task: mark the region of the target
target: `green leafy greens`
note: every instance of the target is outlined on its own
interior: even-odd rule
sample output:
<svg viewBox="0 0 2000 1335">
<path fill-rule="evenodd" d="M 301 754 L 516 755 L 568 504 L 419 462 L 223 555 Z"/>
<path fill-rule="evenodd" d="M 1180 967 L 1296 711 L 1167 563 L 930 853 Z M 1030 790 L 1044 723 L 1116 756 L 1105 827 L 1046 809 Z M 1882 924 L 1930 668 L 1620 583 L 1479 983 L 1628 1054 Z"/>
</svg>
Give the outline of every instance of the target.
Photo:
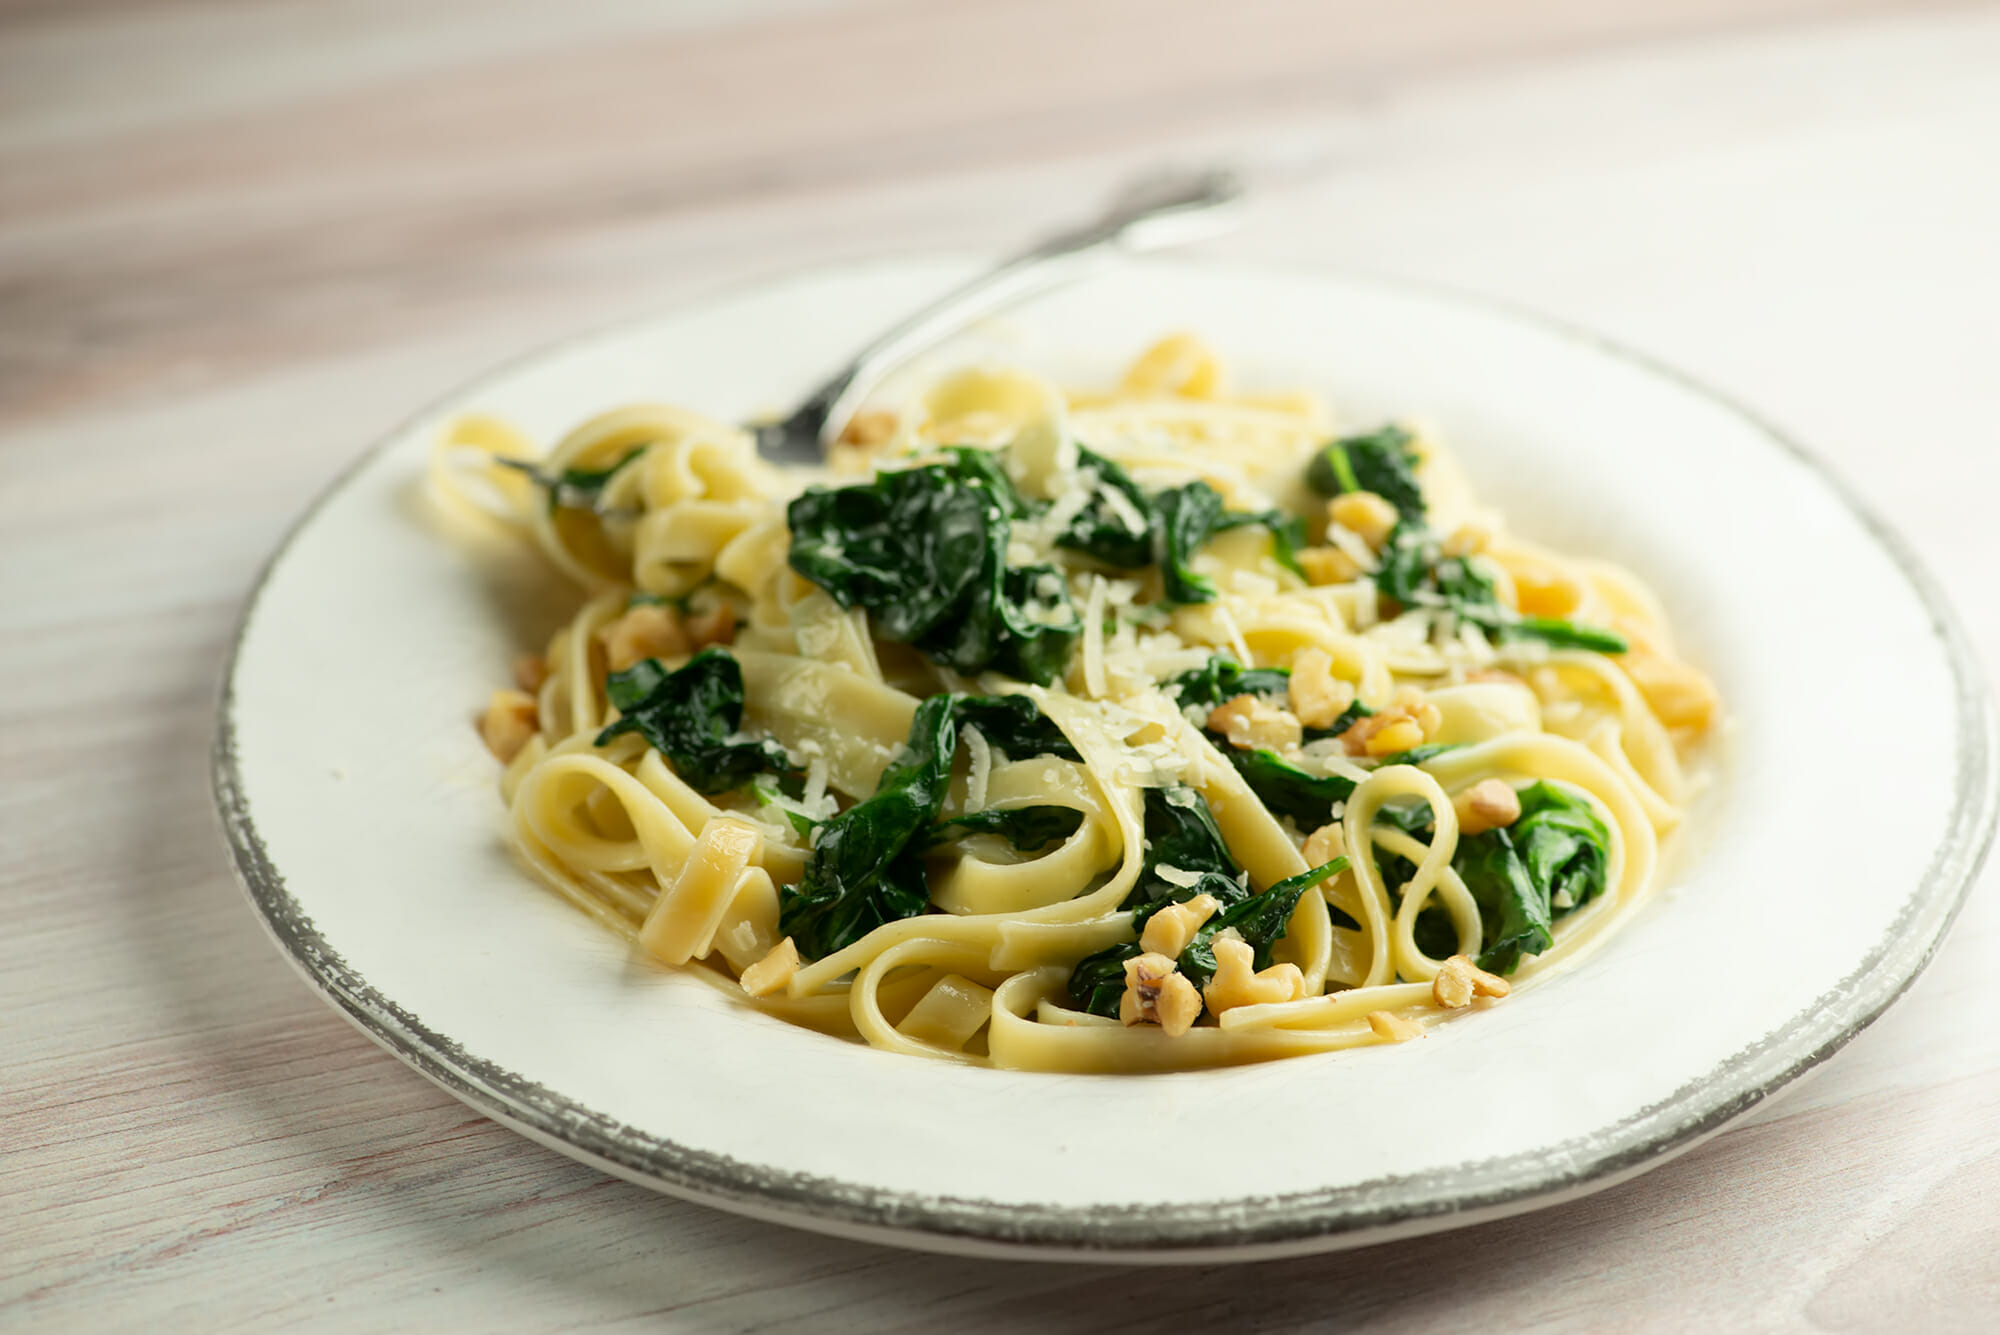
<svg viewBox="0 0 2000 1335">
<path fill-rule="evenodd" d="M 874 482 L 835 489 L 811 488 L 789 505 L 790 566 L 846 607 L 864 606 L 876 634 L 917 647 L 937 661 L 965 674 L 992 668 L 1044 685 L 1059 676 L 1082 629 L 1061 570 L 1052 565 L 1008 566 L 1007 557 L 1012 522 L 1029 511 L 992 454 L 971 448 L 952 449 L 948 461 L 878 474 Z"/>
<path fill-rule="evenodd" d="M 1312 830 L 1328 821 L 1332 804 L 1345 800 L 1353 792 L 1354 781 L 1341 775 L 1313 775 L 1268 748 L 1237 749 L 1216 733 L 1210 733 L 1262 803 L 1275 814 L 1292 818 L 1303 830 Z M 1258 695 L 1282 705 L 1289 691 L 1289 670 L 1280 668 L 1246 668 L 1230 657 L 1216 653 L 1205 666 L 1188 671 L 1166 683 L 1165 688 L 1183 707 L 1194 705 L 1212 707 L 1243 694 Z M 1304 730 L 1307 741 L 1337 735 L 1371 712 L 1357 701 L 1325 728 Z"/>
<path fill-rule="evenodd" d="M 1370 433 L 1336 439 L 1321 449 L 1308 465 L 1307 482 L 1318 494 L 1329 497 L 1357 491 L 1371 491 L 1389 501 L 1403 519 L 1421 521 L 1427 508 L 1414 470 L 1418 461 L 1411 433 L 1392 423 Z"/>
<path fill-rule="evenodd" d="M 1609 830 L 1588 800 L 1574 787 L 1540 780 L 1517 790 L 1523 815 L 1510 826 L 1460 838 L 1452 864 L 1481 909 L 1482 946 L 1478 967 L 1503 975 L 1514 972 L 1522 958 L 1545 952 L 1553 943 L 1553 923 L 1604 891 L 1609 877 Z M 1415 936 L 1420 949 L 1436 957 L 1457 951 L 1457 934 L 1446 911 L 1434 904 L 1419 915 Z M 1421 804 L 1382 807 L 1376 821 L 1421 837 L 1434 822 L 1429 806 Z M 1392 894 L 1415 873 L 1407 859 L 1385 854 L 1378 863 Z"/>
<path fill-rule="evenodd" d="M 1017 758 L 1046 754 L 1073 761 L 1082 758 L 1054 722 L 1044 715 L 1027 694 L 988 697 L 964 697 L 957 706 L 957 719 L 961 726 L 975 727 L 993 747 Z"/>
<path fill-rule="evenodd" d="M 1055 805 L 1037 805 L 1011 808 L 990 808 L 962 815 L 953 821 L 933 826 L 925 839 L 928 847 L 977 834 L 989 834 L 1004 837 L 1017 851 L 1031 851 L 1074 834 L 1081 824 L 1082 813 L 1074 808 Z"/>
<path fill-rule="evenodd" d="M 1484 932 L 1479 967 L 1502 975 L 1513 972 L 1523 956 L 1541 954 L 1553 945 L 1552 922 L 1605 891 L 1608 872 L 1608 829 L 1589 802 L 1572 788 L 1540 780 L 1518 791 L 1523 815 L 1510 826 L 1462 839 L 1453 864 L 1480 907 Z"/>
<path fill-rule="evenodd" d="M 1462 621 L 1479 627 L 1491 640 L 1537 640 L 1556 648 L 1576 648 L 1611 654 L 1625 653 L 1628 643 L 1615 632 L 1549 617 L 1524 617 L 1500 602 L 1492 581 L 1463 556 L 1446 555 L 1439 537 L 1427 524 L 1427 508 L 1415 471 L 1418 459 L 1410 432 L 1392 423 L 1372 433 L 1335 439 L 1313 456 L 1305 474 L 1309 487 L 1327 497 L 1369 490 L 1392 503 L 1399 518 L 1385 545 L 1374 579 L 1379 594 L 1405 608 L 1425 606 L 1448 608 Z"/>
<path fill-rule="evenodd" d="M 976 812 L 940 824 L 962 725 L 983 719 L 985 724 L 1011 723 L 1017 754 L 1054 753 L 1060 733 L 1044 745 L 1012 700 L 1026 697 L 970 697 L 938 693 L 918 705 L 903 752 L 884 770 L 873 795 L 815 826 L 812 851 L 798 884 L 780 888 L 780 928 L 809 960 L 833 954 L 885 923 L 921 914 L 931 907 L 923 853 L 937 844 L 975 833 L 998 834 L 1025 851 L 1075 832 L 1081 817 L 1075 810 L 1057 806 L 1033 806 Z"/>
<path fill-rule="evenodd" d="M 1201 926 L 1177 960 L 1177 969 L 1199 988 L 1206 985 L 1217 969 L 1212 942 L 1226 930 L 1232 930 L 1254 949 L 1253 968 L 1260 970 L 1271 965 L 1275 944 L 1286 935 L 1289 921 L 1305 891 L 1348 868 L 1348 860 L 1343 856 L 1278 882 L 1263 893 L 1249 897 L 1211 917 Z"/>
<path fill-rule="evenodd" d="M 1091 498 L 1056 539 L 1057 545 L 1083 553 L 1119 569 L 1138 569 L 1154 563 L 1152 508 L 1148 498 L 1120 465 L 1080 446 L 1078 470 Z"/>
<path fill-rule="evenodd" d="M 1079 469 L 1091 491 L 1091 499 L 1056 539 L 1057 545 L 1082 553 L 1117 569 L 1138 569 L 1157 564 L 1162 574 L 1166 601 L 1187 604 L 1212 601 L 1218 594 L 1212 581 L 1192 570 L 1192 559 L 1215 534 L 1244 526 L 1264 526 L 1272 532 L 1278 561 L 1297 571 L 1296 549 L 1303 537 L 1298 520 L 1275 509 L 1255 512 L 1226 510 L 1222 495 L 1200 479 L 1148 496 L 1117 463 L 1079 446 Z"/>
<path fill-rule="evenodd" d="M 668 671 L 658 659 L 648 659 L 607 677 L 607 694 L 622 716 L 601 731 L 595 741 L 600 747 L 623 733 L 636 731 L 671 762 L 677 775 L 704 794 L 712 794 L 742 786 L 761 773 L 791 774 L 796 771 L 784 748 L 771 740 L 746 738 L 740 733 L 744 693 L 741 667 L 730 652 L 712 646 L 701 651 L 678 671 Z"/>
<path fill-rule="evenodd" d="M 1200 988 L 1214 973 L 1213 939 L 1225 929 L 1234 929 L 1255 950 L 1258 969 L 1268 966 L 1272 949 L 1282 936 L 1304 890 L 1347 867 L 1344 858 L 1275 884 L 1262 894 L 1254 894 L 1229 853 L 1210 809 L 1194 788 L 1145 789 L 1146 856 L 1140 874 L 1120 908 L 1132 912 L 1135 935 L 1162 908 L 1208 893 L 1221 907 L 1196 934 L 1177 961 L 1180 971 Z M 1142 952 L 1136 938 L 1086 957 L 1075 966 L 1068 986 L 1071 998 L 1079 1008 L 1115 1019 L 1125 987 L 1124 964 Z M 1172 879 L 1160 873 L 1162 866 L 1174 870 Z M 1196 878 L 1183 885 L 1189 872 Z"/>
<path fill-rule="evenodd" d="M 560 508 L 594 510 L 599 508 L 603 490 L 615 476 L 645 453 L 650 444 L 642 444 L 632 448 L 610 466 L 598 469 L 568 468 L 550 480 L 537 473 L 530 474 L 547 487 L 549 512 L 553 513 Z"/>
<path fill-rule="evenodd" d="M 1247 668 L 1228 654 L 1216 653 L 1201 667 L 1182 673 L 1165 684 L 1163 689 L 1181 705 L 1211 708 L 1243 694 L 1258 696 L 1281 706 L 1289 696 L 1290 670 L 1283 668 Z"/>
<path fill-rule="evenodd" d="M 1492 640 L 1538 640 L 1554 648 L 1576 648 L 1611 654 L 1625 653 L 1628 643 L 1616 632 L 1549 617 L 1525 617 L 1500 603 L 1493 582 L 1464 556 L 1445 555 L 1437 535 L 1420 521 L 1402 520 L 1390 534 L 1374 579 L 1379 593 L 1405 607 L 1434 606 L 1447 608 L 1460 620 L 1477 626 Z"/>
</svg>

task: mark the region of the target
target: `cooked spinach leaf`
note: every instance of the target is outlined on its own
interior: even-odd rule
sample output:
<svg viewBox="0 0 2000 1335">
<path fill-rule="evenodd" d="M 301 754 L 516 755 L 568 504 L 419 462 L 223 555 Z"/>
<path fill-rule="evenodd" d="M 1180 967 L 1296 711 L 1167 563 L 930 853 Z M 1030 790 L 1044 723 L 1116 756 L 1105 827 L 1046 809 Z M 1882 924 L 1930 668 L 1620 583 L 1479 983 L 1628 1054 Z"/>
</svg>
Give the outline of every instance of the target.
<svg viewBox="0 0 2000 1335">
<path fill-rule="evenodd" d="M 1422 522 L 1426 504 L 1415 474 L 1417 455 L 1411 447 L 1413 436 L 1405 429 L 1392 423 L 1370 433 L 1340 438 L 1320 449 L 1307 468 L 1307 484 L 1327 498 L 1355 491 L 1370 491 L 1391 502 L 1405 520 Z"/>
<path fill-rule="evenodd" d="M 1184 785 L 1144 789 L 1144 830 L 1146 851 L 1139 876 L 1120 908 L 1136 910 L 1135 925 L 1142 928 L 1147 918 L 1160 907 L 1208 893 L 1224 904 L 1232 903 L 1248 894 L 1208 804 L 1195 789 Z M 1198 879 L 1184 885 L 1159 873 L 1162 865 L 1180 873 L 1195 873 Z"/>
<path fill-rule="evenodd" d="M 1379 594 L 1404 608 L 1424 606 L 1448 608 L 1457 618 L 1480 628 L 1490 640 L 1538 640 L 1556 648 L 1582 648 L 1610 654 L 1625 653 L 1628 643 L 1615 632 L 1555 618 L 1522 616 L 1500 602 L 1493 582 L 1465 557 L 1444 555 L 1437 535 L 1419 520 L 1405 519 L 1399 522 L 1384 547 L 1374 580 Z"/>
<path fill-rule="evenodd" d="M 1184 708 L 1191 705 L 1211 708 L 1243 694 L 1259 696 L 1274 704 L 1287 705 L 1291 670 L 1284 668 L 1246 668 L 1229 655 L 1217 652 L 1203 667 L 1185 672 L 1163 683 L 1163 689 Z M 1351 703 L 1328 727 L 1303 729 L 1304 740 L 1310 741 L 1338 735 L 1374 712 L 1358 701 Z"/>
<path fill-rule="evenodd" d="M 1307 466 L 1306 481 L 1319 494 L 1331 497 L 1354 491 L 1372 491 L 1392 503 L 1400 517 L 1381 553 L 1374 579 L 1379 595 L 1403 607 L 1436 606 L 1449 608 L 1462 620 L 1479 627 L 1491 640 L 1537 640 L 1558 648 L 1578 648 L 1613 654 L 1626 652 L 1626 641 L 1614 632 L 1554 618 L 1521 616 L 1500 602 L 1493 582 L 1465 557 L 1444 555 L 1437 535 L 1428 525 L 1426 503 L 1414 469 L 1418 460 L 1409 431 L 1392 424 L 1372 433 L 1341 438 L 1322 448 Z"/>
<path fill-rule="evenodd" d="M 1137 940 L 1120 943 L 1084 958 L 1075 966 L 1067 984 L 1070 999 L 1074 1008 L 1108 1018 L 1119 1019 L 1122 998 L 1126 988 L 1125 963 L 1143 953 Z"/>
<path fill-rule="evenodd" d="M 1006 560 L 1012 521 L 1029 511 L 991 453 L 956 448 L 948 461 L 878 474 L 874 482 L 835 489 L 810 488 L 787 508 L 792 537 L 788 561 L 794 570 L 828 592 L 842 606 L 867 608 L 875 633 L 916 647 L 941 663 L 965 674 L 993 668 L 1042 685 L 1053 681 L 1064 668 L 1082 628 L 1061 570 L 1052 565 L 1009 566 Z"/>
<path fill-rule="evenodd" d="M 775 808 L 787 820 L 798 835 L 809 842 L 819 821 L 785 800 L 792 795 L 785 793 L 779 783 L 767 778 L 760 778 L 752 783 L 751 791 L 760 808 Z"/>
<path fill-rule="evenodd" d="M 1332 804 L 1345 801 L 1352 793 L 1356 783 L 1343 775 L 1313 775 L 1266 748 L 1240 749 L 1225 744 L 1220 747 L 1261 802 L 1276 815 L 1290 817 L 1301 831 L 1310 832 L 1329 822 Z"/>
<path fill-rule="evenodd" d="M 955 697 L 942 693 L 925 700 L 917 708 L 903 753 L 883 773 L 874 794 L 819 825 L 811 855 L 798 883 L 780 890 L 780 928 L 809 960 L 831 954 L 888 922 L 921 914 L 931 906 L 921 857 L 913 856 L 943 805 L 956 749 Z"/>
<path fill-rule="evenodd" d="M 1304 891 L 1347 869 L 1349 863 L 1346 857 L 1338 857 L 1324 864 L 1276 883 L 1261 894 L 1251 896 L 1211 917 L 1197 932 L 1177 960 L 1178 969 L 1199 988 L 1205 986 L 1217 968 L 1212 943 L 1223 931 L 1233 929 L 1254 951 L 1254 968 L 1260 970 L 1271 965 L 1274 945 L 1285 936 L 1288 924 Z"/>
<path fill-rule="evenodd" d="M 607 677 L 607 694 L 622 716 L 601 731 L 595 741 L 601 746 L 622 733 L 637 731 L 669 760 L 678 776 L 702 793 L 711 794 L 738 787 L 762 772 L 788 774 L 795 770 L 783 747 L 770 740 L 742 736 L 743 685 L 740 665 L 729 651 L 711 646 L 696 654 L 683 668 L 670 672 L 658 659 L 648 659 Z"/>
<path fill-rule="evenodd" d="M 1275 558 L 1297 573 L 1296 551 L 1302 540 L 1302 527 L 1296 519 L 1276 509 L 1256 512 L 1226 510 L 1221 494 L 1205 482 L 1198 480 L 1157 493 L 1152 499 L 1159 542 L 1158 564 L 1163 577 L 1165 600 L 1175 603 L 1201 603 L 1211 601 L 1218 595 L 1213 581 L 1191 570 L 1192 559 L 1216 533 L 1247 526 L 1265 526 L 1273 534 Z"/>
<path fill-rule="evenodd" d="M 957 705 L 957 719 L 962 726 L 975 726 L 990 744 L 1015 760 L 1044 754 L 1070 760 L 1080 760 L 1079 754 L 1053 721 L 1044 715 L 1027 694 L 966 698 Z"/>
<path fill-rule="evenodd" d="M 1629 646 L 1624 637 L 1617 632 L 1557 618 L 1508 615 L 1504 611 L 1497 618 L 1477 611 L 1465 617 L 1503 639 L 1539 640 L 1553 648 L 1574 648 L 1612 655 L 1625 653 Z"/>
<path fill-rule="evenodd" d="M 1267 748 L 1239 749 L 1229 744 L 1223 734 L 1210 729 L 1210 734 L 1262 803 L 1276 814 L 1290 817 L 1303 829 L 1312 830 L 1329 820 L 1331 805 L 1345 800 L 1353 791 L 1354 781 L 1338 775 L 1314 775 Z M 1245 668 L 1230 657 L 1217 653 L 1202 667 L 1182 674 L 1165 683 L 1165 690 L 1181 704 L 1212 707 L 1243 694 L 1258 695 L 1281 705 L 1287 700 L 1290 671 L 1280 668 Z M 1327 728 L 1304 730 L 1308 741 L 1337 735 L 1371 712 L 1356 700 Z"/>
<path fill-rule="evenodd" d="M 931 827 L 924 840 L 928 847 L 977 834 L 1003 835 L 1017 851 L 1031 851 L 1071 836 L 1080 826 L 1082 813 L 1073 808 L 1056 805 L 1036 805 L 1002 809 L 991 808 L 962 815 L 954 820 Z"/>
<path fill-rule="evenodd" d="M 1272 531 L 1276 559 L 1297 572 L 1296 550 L 1302 539 L 1302 528 L 1295 519 L 1278 511 L 1227 511 L 1221 494 L 1208 484 L 1198 480 L 1148 496 L 1117 463 L 1079 447 L 1079 467 L 1093 493 L 1090 501 L 1071 521 L 1055 542 L 1119 569 L 1138 569 L 1157 564 L 1163 575 L 1165 601 L 1175 604 L 1211 602 L 1218 594 L 1213 582 L 1190 569 L 1193 558 L 1217 532 L 1259 524 Z"/>
<path fill-rule="evenodd" d="M 1108 565 L 1123 569 L 1137 569 L 1154 563 L 1152 507 L 1146 496 L 1120 465 L 1080 446 L 1078 470 L 1092 497 L 1056 539 L 1057 545 L 1084 553 Z"/>
<path fill-rule="evenodd" d="M 1430 760 L 1463 744 L 1459 743 L 1434 743 L 1420 746 L 1384 757 L 1380 762 L 1380 768 L 1395 765 L 1420 766 Z"/>
<path fill-rule="evenodd" d="M 1244 694 L 1260 696 L 1274 703 L 1283 703 L 1289 695 L 1290 671 L 1284 668 L 1247 668 L 1230 655 L 1216 653 L 1203 666 L 1180 674 L 1163 684 L 1165 691 L 1183 707 L 1192 706 L 1212 707 Z"/>
<path fill-rule="evenodd" d="M 937 694 L 918 705 L 903 751 L 881 776 L 874 794 L 814 827 L 812 851 L 798 884 L 780 888 L 780 930 L 792 937 L 805 959 L 821 958 L 847 946 L 886 922 L 921 914 L 931 907 L 922 854 L 936 845 L 974 833 L 997 833 L 1025 852 L 1074 833 L 1082 817 L 1073 809 L 1051 805 L 973 812 L 943 823 L 938 820 L 948 789 L 961 726 L 974 722 L 1014 739 L 1022 756 L 1052 749 L 1059 736 L 1026 696 L 972 697 Z"/>
<path fill-rule="evenodd" d="M 1541 954 L 1553 945 L 1552 922 L 1605 890 L 1609 863 L 1607 827 L 1587 800 L 1574 789 L 1549 781 L 1539 781 L 1519 790 L 1523 815 L 1510 826 L 1462 839 L 1453 864 L 1480 907 L 1485 932 L 1479 967 L 1500 974 L 1512 973 L 1523 956 Z"/>
<path fill-rule="evenodd" d="M 1222 899 L 1222 907 L 1203 924 L 1176 960 L 1177 969 L 1199 989 L 1207 984 L 1217 969 L 1213 941 L 1226 930 L 1232 930 L 1253 948 L 1255 969 L 1268 968 L 1277 942 L 1283 938 L 1303 892 L 1347 868 L 1349 862 L 1343 857 L 1278 882 L 1261 894 L 1251 894 L 1229 877 L 1232 898 Z M 1136 940 L 1123 942 L 1084 958 L 1073 969 L 1067 989 L 1076 1008 L 1117 1019 L 1125 987 L 1124 963 L 1144 952 Z M 1203 892 L 1215 894 L 1214 889 L 1187 887 L 1171 899 L 1161 899 L 1133 916 L 1135 930 L 1143 931 L 1146 918 L 1169 902 L 1180 902 Z"/>
<path fill-rule="evenodd" d="M 589 510 L 597 510 L 604 489 L 613 477 L 645 453 L 651 442 L 632 448 L 610 466 L 599 469 L 567 468 L 550 480 L 543 474 L 531 472 L 531 476 L 546 485 L 548 493 L 548 508 L 551 513 L 563 508 Z"/>
</svg>

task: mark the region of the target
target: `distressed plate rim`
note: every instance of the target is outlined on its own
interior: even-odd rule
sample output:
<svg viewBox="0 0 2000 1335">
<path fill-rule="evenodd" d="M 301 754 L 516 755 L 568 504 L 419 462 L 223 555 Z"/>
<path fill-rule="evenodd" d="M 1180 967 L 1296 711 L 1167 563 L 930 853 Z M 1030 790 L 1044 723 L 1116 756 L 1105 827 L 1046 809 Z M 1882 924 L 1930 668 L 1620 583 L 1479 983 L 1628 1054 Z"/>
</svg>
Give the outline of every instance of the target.
<svg viewBox="0 0 2000 1335">
<path fill-rule="evenodd" d="M 235 683 L 245 638 L 275 570 L 328 503 L 416 424 L 485 386 L 584 344 L 810 276 L 900 267 L 921 256 L 792 269 L 724 287 L 664 312 L 559 339 L 459 386 L 372 446 L 328 485 L 293 526 L 259 573 L 234 632 L 221 688 L 210 764 L 216 809 L 240 882 L 268 933 L 289 962 L 325 1000 L 383 1048 L 457 1098 L 536 1142 L 635 1183 L 756 1218 L 924 1250 L 1055 1259 L 1212 1263 L 1311 1253 L 1475 1223 L 1578 1197 L 1625 1180 L 1699 1143 L 1838 1052 L 1905 991 L 1925 967 L 1962 906 L 1990 844 L 2000 801 L 1994 770 L 1995 714 L 1976 655 L 1941 590 L 1905 542 L 1815 453 L 1738 400 L 1650 356 L 1563 321 L 1484 296 L 1420 282 L 1300 264 L 1147 260 L 1147 264 L 1226 272 L 1302 274 L 1483 311 L 1621 363 L 1720 409 L 1805 466 L 1859 522 L 1922 608 L 1952 676 L 1957 737 L 1952 804 L 1946 830 L 1902 913 L 1854 971 L 1783 1025 L 1670 1095 L 1589 1135 L 1506 1156 L 1346 1186 L 1226 1201 L 1075 1207 L 924 1195 L 764 1167 L 672 1141 L 623 1123 L 476 1054 L 421 1021 L 350 966 L 291 895 L 258 830 L 236 753 Z"/>
</svg>

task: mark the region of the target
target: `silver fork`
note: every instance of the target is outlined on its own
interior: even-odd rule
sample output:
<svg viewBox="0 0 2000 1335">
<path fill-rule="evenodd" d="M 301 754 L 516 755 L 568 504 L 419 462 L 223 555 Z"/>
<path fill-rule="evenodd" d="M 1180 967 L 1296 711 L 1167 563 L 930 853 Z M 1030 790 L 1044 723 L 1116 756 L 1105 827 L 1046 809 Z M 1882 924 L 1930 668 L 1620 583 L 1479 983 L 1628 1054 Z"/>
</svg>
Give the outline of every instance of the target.
<svg viewBox="0 0 2000 1335">
<path fill-rule="evenodd" d="M 1055 233 L 1011 257 L 884 331 L 781 421 L 751 425 L 759 452 L 776 463 L 817 463 L 855 409 L 887 373 L 917 353 L 984 316 L 1035 293 L 1084 276 L 1111 250 L 1144 251 L 1185 243 L 1215 235 L 1233 225 L 1243 191 L 1239 179 L 1228 171 L 1214 169 L 1149 176 L 1131 184 L 1093 221 Z"/>
<path fill-rule="evenodd" d="M 1096 220 L 1052 234 L 924 307 L 874 338 L 848 363 L 781 420 L 749 425 L 759 452 L 774 463 L 817 463 L 865 396 L 893 369 L 919 352 L 982 317 L 1033 294 L 1084 276 L 1114 249 L 1137 252 L 1186 243 L 1220 233 L 1234 224 L 1243 189 L 1237 176 L 1223 169 L 1166 173 L 1141 178 L 1122 190 Z M 520 471 L 554 493 L 565 485 L 530 461 L 496 457 L 494 462 Z M 637 516 L 604 507 L 600 491 L 587 506 L 608 519 Z"/>
</svg>

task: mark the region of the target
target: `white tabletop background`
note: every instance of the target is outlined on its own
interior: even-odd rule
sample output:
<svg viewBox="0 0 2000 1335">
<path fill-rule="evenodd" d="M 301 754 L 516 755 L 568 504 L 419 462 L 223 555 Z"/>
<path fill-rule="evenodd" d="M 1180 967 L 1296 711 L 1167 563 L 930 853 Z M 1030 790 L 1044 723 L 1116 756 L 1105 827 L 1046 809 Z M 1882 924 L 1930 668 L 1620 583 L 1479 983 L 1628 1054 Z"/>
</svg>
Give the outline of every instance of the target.
<svg viewBox="0 0 2000 1335">
<path fill-rule="evenodd" d="M 697 1329 L 1183 1328 L 1987 1330 L 2000 1323 L 2000 898 L 1988 873 L 1929 971 L 1885 1017 L 1822 1070 L 1702 1148 L 1590 1200 L 1476 1228 L 1317 1259 L 1176 1271 L 949 1260 L 818 1238 L 651 1195 L 537 1148 L 465 1109 L 386 1056 L 313 997 L 266 941 L 234 883 L 208 809 L 207 754 L 218 674 L 236 612 L 262 559 L 305 504 L 356 452 L 447 387 L 536 344 L 741 280 L 813 263 L 926 248 L 998 250 L 1084 209 L 1135 167 L 1218 158 L 1247 164 L 1261 191 L 1251 224 L 1213 253 L 1327 263 L 1454 284 L 1588 324 L 1728 390 L 1819 450 L 1902 528 L 1950 591 L 1988 663 L 2000 658 L 1993 510 L 2000 479 L 2000 8 L 1767 0 L 1368 4 L 1355 0 L 634 3 L 15 0 L 0 11 L 0 1327 L 30 1329 Z M 1856 811 L 1891 774 L 1866 767 L 1866 737 L 1943 704 L 1882 685 L 1854 706 Z"/>
</svg>

